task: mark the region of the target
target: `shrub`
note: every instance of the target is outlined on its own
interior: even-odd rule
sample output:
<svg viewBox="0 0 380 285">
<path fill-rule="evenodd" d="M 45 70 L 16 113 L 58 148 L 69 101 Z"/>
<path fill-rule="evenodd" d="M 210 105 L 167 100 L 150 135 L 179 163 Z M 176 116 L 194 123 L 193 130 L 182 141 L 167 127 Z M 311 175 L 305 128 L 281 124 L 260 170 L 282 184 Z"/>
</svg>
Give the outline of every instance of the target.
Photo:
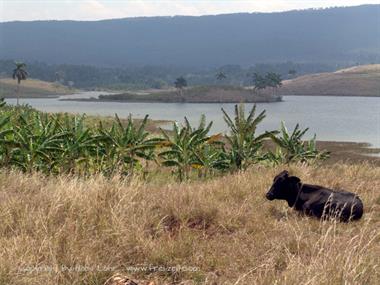
<svg viewBox="0 0 380 285">
<path fill-rule="evenodd" d="M 275 154 L 272 154 L 274 159 L 276 159 L 283 163 L 289 163 L 298 161 L 303 162 L 308 162 L 316 160 L 326 160 L 329 156 L 329 152 L 325 151 L 321 151 L 317 150 L 316 143 L 316 135 L 310 140 L 306 142 L 303 141 L 302 138 L 308 130 L 308 128 L 304 129 L 305 130 L 300 129 L 299 124 L 296 125 L 292 133 L 290 134 L 287 129 L 284 122 L 281 122 L 280 133 L 280 137 L 273 134 L 270 135 L 271 139 L 275 142 L 279 149 L 277 149 Z"/>
</svg>

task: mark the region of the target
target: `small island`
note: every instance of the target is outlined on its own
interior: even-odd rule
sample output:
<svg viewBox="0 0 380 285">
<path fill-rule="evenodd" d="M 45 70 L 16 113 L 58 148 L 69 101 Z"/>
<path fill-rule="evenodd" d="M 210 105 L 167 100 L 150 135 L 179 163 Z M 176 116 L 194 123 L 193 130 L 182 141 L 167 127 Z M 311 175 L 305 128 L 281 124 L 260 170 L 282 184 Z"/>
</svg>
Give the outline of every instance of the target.
<svg viewBox="0 0 380 285">
<path fill-rule="evenodd" d="M 172 89 L 161 91 L 163 90 L 153 90 L 149 92 L 141 93 L 136 93 L 130 92 L 111 95 L 100 95 L 96 101 L 111 101 L 134 102 L 140 102 L 183 103 L 236 103 L 243 102 L 247 103 L 270 102 L 277 102 L 282 100 L 282 96 L 275 95 L 261 94 L 252 90 L 241 87 L 227 86 L 198 86 L 196 87 L 191 87 L 185 88 L 180 92 Z"/>
<path fill-rule="evenodd" d="M 251 75 L 253 86 L 249 87 L 222 84 L 222 82 L 227 76 L 221 71 L 215 75 L 220 84 L 214 85 L 188 86 L 187 80 L 182 76 L 178 77 L 174 83 L 174 87 L 170 87 L 166 89 L 154 89 L 138 91 L 132 91 L 109 95 L 101 95 L 97 98 L 77 99 L 70 99 L 81 101 L 97 101 L 102 102 L 106 101 L 129 102 L 164 103 L 266 103 L 282 101 L 282 96 L 277 94 L 277 90 L 282 84 L 281 74 L 268 73 L 264 76 L 257 73 Z M 270 93 L 263 93 L 262 91 L 269 88 L 273 91 Z"/>
</svg>

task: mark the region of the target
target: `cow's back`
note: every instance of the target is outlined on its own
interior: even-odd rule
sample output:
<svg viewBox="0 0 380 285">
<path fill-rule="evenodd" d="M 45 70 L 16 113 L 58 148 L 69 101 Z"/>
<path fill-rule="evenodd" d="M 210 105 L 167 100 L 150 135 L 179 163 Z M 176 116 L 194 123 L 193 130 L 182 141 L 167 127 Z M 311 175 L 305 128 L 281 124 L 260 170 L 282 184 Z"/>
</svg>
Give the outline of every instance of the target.
<svg viewBox="0 0 380 285">
<path fill-rule="evenodd" d="M 336 217 L 343 221 L 356 220 L 360 219 L 363 214 L 363 204 L 359 197 L 351 192 L 343 191 L 336 191 L 316 185 L 305 185 L 302 190 L 303 204 L 298 210 L 302 210 L 308 214 L 315 216 L 319 218 Z"/>
</svg>

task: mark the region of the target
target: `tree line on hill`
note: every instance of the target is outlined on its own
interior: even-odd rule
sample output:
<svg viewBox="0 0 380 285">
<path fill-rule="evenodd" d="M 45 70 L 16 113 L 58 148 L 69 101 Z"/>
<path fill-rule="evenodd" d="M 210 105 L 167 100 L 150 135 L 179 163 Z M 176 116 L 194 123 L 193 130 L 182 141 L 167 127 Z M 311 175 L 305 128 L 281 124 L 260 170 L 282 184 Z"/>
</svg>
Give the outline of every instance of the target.
<svg viewBox="0 0 380 285">
<path fill-rule="evenodd" d="M 282 78 L 280 74 L 273 72 L 268 72 L 264 75 L 256 72 L 252 74 L 247 74 L 248 77 L 251 77 L 251 81 L 253 88 L 254 92 L 259 92 L 264 89 L 268 88 L 272 88 L 273 94 L 274 95 L 277 89 L 282 86 Z M 179 95 L 182 96 L 183 94 L 183 89 L 188 86 L 187 80 L 182 76 L 175 79 L 174 85 L 177 90 Z M 224 72 L 220 71 L 215 75 L 217 81 L 222 82 L 228 78 Z M 289 70 L 289 76 L 295 76 L 296 72 L 295 70 Z"/>
<path fill-rule="evenodd" d="M 166 88 L 172 86 L 179 76 L 183 76 L 186 81 L 188 86 L 203 85 L 222 85 L 245 86 L 252 86 L 260 78 L 254 79 L 254 74 L 262 74 L 275 73 L 286 79 L 292 78 L 296 75 L 333 71 L 344 66 L 310 63 L 296 63 L 290 62 L 266 64 L 256 64 L 250 67 L 243 67 L 239 65 L 226 65 L 219 67 L 203 69 L 199 68 L 180 67 L 172 66 L 152 66 L 117 68 L 111 68 L 81 65 L 51 65 L 39 62 L 26 62 L 30 77 L 50 82 L 59 82 L 65 85 L 78 88 L 88 89 L 99 88 L 122 89 Z M 0 77 L 11 77 L 14 66 L 14 60 L 0 60 Z M 259 90 L 261 85 L 257 84 Z"/>
</svg>

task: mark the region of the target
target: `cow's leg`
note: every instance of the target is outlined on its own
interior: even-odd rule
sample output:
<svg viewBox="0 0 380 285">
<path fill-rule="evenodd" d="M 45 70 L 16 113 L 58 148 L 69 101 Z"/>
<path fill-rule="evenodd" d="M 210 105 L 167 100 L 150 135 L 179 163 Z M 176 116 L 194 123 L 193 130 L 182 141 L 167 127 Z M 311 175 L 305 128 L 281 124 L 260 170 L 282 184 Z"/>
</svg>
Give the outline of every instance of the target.
<svg viewBox="0 0 380 285">
<path fill-rule="evenodd" d="M 324 206 L 326 204 L 314 201 L 308 201 L 304 203 L 302 207 L 303 212 L 307 215 L 312 216 L 319 218 L 321 218 L 323 214 Z"/>
<path fill-rule="evenodd" d="M 311 203 L 309 202 L 305 202 L 302 206 L 302 212 L 306 215 L 310 216 L 314 216 L 314 214 L 312 210 Z"/>
<path fill-rule="evenodd" d="M 341 217 L 340 217 L 343 222 L 347 222 L 351 220 L 355 220 L 360 219 L 363 213 L 363 208 L 362 203 L 359 199 L 355 199 L 352 203 L 348 203 L 343 205 L 342 208 L 343 206 Z"/>
</svg>

